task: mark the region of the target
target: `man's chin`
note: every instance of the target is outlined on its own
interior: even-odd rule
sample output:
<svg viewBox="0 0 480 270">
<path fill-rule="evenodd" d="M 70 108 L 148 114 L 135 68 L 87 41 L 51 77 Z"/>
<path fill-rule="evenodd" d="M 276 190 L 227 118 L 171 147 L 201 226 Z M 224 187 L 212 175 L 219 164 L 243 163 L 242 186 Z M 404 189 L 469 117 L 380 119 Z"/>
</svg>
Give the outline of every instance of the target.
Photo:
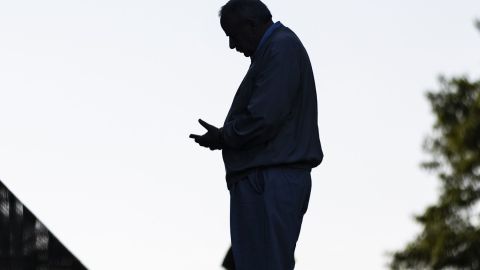
<svg viewBox="0 0 480 270">
<path fill-rule="evenodd" d="M 240 50 L 236 50 L 240 53 L 242 53 L 245 57 L 249 57 L 252 55 L 250 53 L 241 51 Z"/>
</svg>

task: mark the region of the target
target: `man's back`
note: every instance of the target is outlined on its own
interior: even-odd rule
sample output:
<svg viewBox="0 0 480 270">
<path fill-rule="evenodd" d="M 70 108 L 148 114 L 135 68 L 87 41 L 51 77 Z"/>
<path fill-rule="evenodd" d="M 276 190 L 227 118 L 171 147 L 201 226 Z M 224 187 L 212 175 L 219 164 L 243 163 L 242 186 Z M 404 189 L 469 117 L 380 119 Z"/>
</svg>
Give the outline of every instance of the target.
<svg viewBox="0 0 480 270">
<path fill-rule="evenodd" d="M 317 115 L 317 99 L 313 72 L 308 55 L 300 40 L 290 29 L 280 24 L 267 40 L 258 48 L 253 56 L 251 65 L 235 96 L 223 127 L 223 135 L 226 147 L 222 150 L 222 154 L 225 165 L 227 182 L 229 186 L 256 168 L 271 166 L 286 165 L 291 167 L 310 168 L 318 166 L 324 158 L 319 138 Z"/>
</svg>

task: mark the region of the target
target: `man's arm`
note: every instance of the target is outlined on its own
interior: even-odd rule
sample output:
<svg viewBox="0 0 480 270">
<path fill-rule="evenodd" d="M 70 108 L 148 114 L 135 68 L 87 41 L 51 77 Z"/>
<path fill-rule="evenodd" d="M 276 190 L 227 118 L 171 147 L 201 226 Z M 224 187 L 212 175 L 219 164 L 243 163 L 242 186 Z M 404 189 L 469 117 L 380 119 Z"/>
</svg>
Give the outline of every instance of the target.
<svg viewBox="0 0 480 270">
<path fill-rule="evenodd" d="M 253 91 L 245 113 L 234 120 L 225 124 L 221 131 L 221 137 L 223 141 L 224 148 L 247 148 L 264 143 L 273 138 L 278 132 L 291 110 L 293 101 L 299 88 L 300 82 L 300 73 L 299 56 L 297 48 L 295 44 L 292 40 L 285 40 L 271 48 L 267 56 L 265 67 L 259 73 L 254 80 Z"/>
</svg>

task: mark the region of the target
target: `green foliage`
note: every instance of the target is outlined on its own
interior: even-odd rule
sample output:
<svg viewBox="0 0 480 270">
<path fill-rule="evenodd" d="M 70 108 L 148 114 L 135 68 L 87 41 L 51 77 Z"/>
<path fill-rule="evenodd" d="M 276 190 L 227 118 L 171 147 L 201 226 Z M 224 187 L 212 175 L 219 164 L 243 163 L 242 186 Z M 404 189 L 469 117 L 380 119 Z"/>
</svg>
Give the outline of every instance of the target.
<svg viewBox="0 0 480 270">
<path fill-rule="evenodd" d="M 425 140 L 424 149 L 431 154 L 431 160 L 422 164 L 423 168 L 436 172 L 441 182 L 441 189 L 440 196 L 436 204 L 427 208 L 423 214 L 416 216 L 416 220 L 422 227 L 422 232 L 402 250 L 393 254 L 390 266 L 393 270 L 409 269 L 480 269 L 480 215 L 479 211 L 480 202 L 480 81 L 471 81 L 465 77 L 448 79 L 440 77 L 440 91 L 427 93 L 427 97 L 431 105 L 435 118 L 432 134 Z"/>
</svg>

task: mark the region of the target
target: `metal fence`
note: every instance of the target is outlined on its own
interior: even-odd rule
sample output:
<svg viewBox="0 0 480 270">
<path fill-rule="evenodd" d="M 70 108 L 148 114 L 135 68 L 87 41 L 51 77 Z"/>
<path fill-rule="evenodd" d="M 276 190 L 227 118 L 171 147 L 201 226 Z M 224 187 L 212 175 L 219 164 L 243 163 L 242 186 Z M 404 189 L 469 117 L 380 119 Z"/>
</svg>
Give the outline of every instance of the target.
<svg viewBox="0 0 480 270">
<path fill-rule="evenodd" d="M 83 270 L 87 269 L 19 200 L 9 190 L 0 180 L 0 269 L 11 270 Z"/>
</svg>

